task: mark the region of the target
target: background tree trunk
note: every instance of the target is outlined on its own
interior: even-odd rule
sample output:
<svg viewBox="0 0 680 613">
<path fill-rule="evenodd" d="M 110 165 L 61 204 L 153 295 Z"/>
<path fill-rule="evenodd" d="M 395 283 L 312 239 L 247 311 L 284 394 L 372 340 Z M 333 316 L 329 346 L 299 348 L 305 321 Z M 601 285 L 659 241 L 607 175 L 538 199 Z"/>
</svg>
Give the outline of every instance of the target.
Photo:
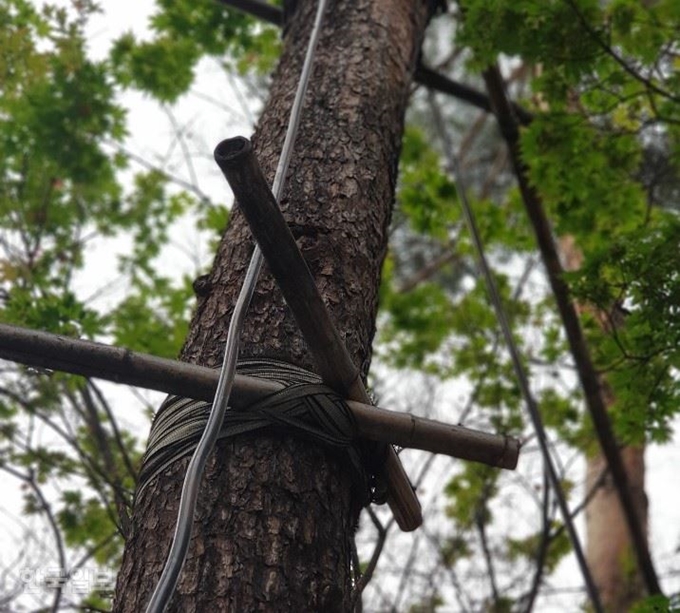
<svg viewBox="0 0 680 613">
<path fill-rule="evenodd" d="M 617 494 L 609 478 L 605 477 L 604 482 L 599 486 L 595 495 L 586 508 L 587 550 L 587 557 L 606 610 L 615 613 L 628 611 L 633 604 L 645 596 L 644 583 L 637 569 L 635 555 L 632 549 L 627 525 L 623 515 Z M 638 515 L 643 520 L 643 529 L 647 531 L 647 499 L 644 488 L 645 470 L 644 447 L 625 446 L 621 450 L 621 455 L 635 503 Z M 601 477 L 606 464 L 602 455 L 587 458 L 587 474 L 586 485 L 588 492 Z"/>
<path fill-rule="evenodd" d="M 596 490 L 586 509 L 587 559 L 606 610 L 615 613 L 628 611 L 633 604 L 645 597 L 645 587 L 636 562 L 626 521 L 615 489 L 609 476 L 605 474 L 606 462 L 599 450 L 596 454 L 588 456 L 586 460 L 586 491 Z M 625 468 L 635 507 L 645 533 L 648 527 L 648 508 L 645 490 L 645 473 L 644 446 L 626 446 L 621 448 L 621 457 Z M 571 237 L 565 237 L 560 242 L 566 270 L 576 270 L 582 265 L 583 255 Z M 624 325 L 615 317 L 608 317 L 601 313 L 593 313 L 604 330 L 613 325 Z M 603 379 L 601 387 L 606 405 L 610 407 L 615 400 L 607 383 Z"/>
<path fill-rule="evenodd" d="M 404 115 L 413 70 L 427 18 L 427 2 L 407 0 L 350 0 L 330 2 L 282 207 L 324 298 L 356 364 L 367 373 L 375 325 L 378 282 L 387 244 L 387 232 L 393 200 Z M 337 611 L 349 609 L 350 582 L 350 544 L 359 509 L 350 496 L 350 483 L 334 459 L 320 447 L 288 438 L 244 437 L 219 443 L 204 476 L 189 555 L 171 608 L 175 611 Z M 155 479 L 135 502 L 132 535 L 127 544 L 116 590 L 116 611 L 142 611 L 159 577 L 173 534 L 182 481 L 189 459 L 183 459 Z M 181 359 L 216 368 L 221 362 L 229 319 L 252 251 L 252 239 L 242 216 L 236 206 L 209 276 L 211 293 L 200 298 Z M 292 18 L 287 28 L 283 53 L 254 141 L 265 174 L 273 178 L 314 15 L 314 2 L 301 0 L 286 8 Z M 313 364 L 291 314 L 266 268 L 252 302 L 242 338 L 242 356 L 274 357 L 313 369 Z"/>
</svg>

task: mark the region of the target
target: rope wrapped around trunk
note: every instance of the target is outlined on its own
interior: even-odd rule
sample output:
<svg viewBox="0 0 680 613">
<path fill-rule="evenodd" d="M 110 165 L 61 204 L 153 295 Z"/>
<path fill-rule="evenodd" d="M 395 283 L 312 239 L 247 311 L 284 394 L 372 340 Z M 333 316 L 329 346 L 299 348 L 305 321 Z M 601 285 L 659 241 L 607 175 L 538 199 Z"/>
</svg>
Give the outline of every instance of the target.
<svg viewBox="0 0 680 613">
<path fill-rule="evenodd" d="M 385 492 L 375 474 L 383 459 L 379 455 L 380 446 L 358 439 L 355 418 L 343 399 L 333 390 L 321 382 L 321 378 L 312 372 L 285 362 L 268 359 L 245 359 L 239 362 L 237 369 L 239 374 L 277 381 L 286 387 L 241 410 L 230 409 L 226 412 L 219 438 L 223 439 L 257 431 L 269 434 L 290 435 L 303 438 L 332 450 L 346 466 L 363 506 L 373 501 L 380 504 L 385 501 Z M 154 419 L 139 478 L 138 496 L 153 478 L 179 459 L 193 452 L 205 427 L 212 403 L 171 395 L 163 402 Z"/>
</svg>

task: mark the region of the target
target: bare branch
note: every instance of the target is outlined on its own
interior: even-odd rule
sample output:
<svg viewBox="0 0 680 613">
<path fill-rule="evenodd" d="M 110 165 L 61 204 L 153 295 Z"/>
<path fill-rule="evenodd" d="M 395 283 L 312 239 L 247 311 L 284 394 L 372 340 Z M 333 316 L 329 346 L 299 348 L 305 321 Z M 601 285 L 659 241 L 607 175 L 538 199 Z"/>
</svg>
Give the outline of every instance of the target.
<svg viewBox="0 0 680 613">
<path fill-rule="evenodd" d="M 475 512 L 475 525 L 477 529 L 487 569 L 487 575 L 490 585 L 494 602 L 494 609 L 500 610 L 500 596 L 497 584 L 495 569 L 493 562 L 493 558 L 489 546 L 486 531 L 486 521 L 487 521 L 485 509 L 490 494 L 488 480 L 482 490 Z"/>
<path fill-rule="evenodd" d="M 416 69 L 414 76 L 414 80 L 432 90 L 452 96 L 469 103 L 489 113 L 493 112 L 490 98 L 482 92 L 471 87 L 453 80 L 421 64 Z M 533 114 L 514 103 L 512 107 L 522 125 L 528 125 L 533 119 Z"/>
<path fill-rule="evenodd" d="M 377 531 L 377 540 L 370 560 L 365 570 L 362 574 L 353 591 L 352 598 L 352 606 L 356 608 L 361 599 L 361 594 L 371 580 L 384 546 L 388 530 L 392 522 L 392 518 L 386 527 L 385 527 L 370 506 L 366 508 L 367 512 Z"/>
<path fill-rule="evenodd" d="M 4 465 L 0 468 L 24 483 L 33 491 L 40 505 L 40 510 L 45 514 L 52 533 L 57 551 L 59 563 L 59 575 L 54 594 L 52 605 L 50 609 L 52 613 L 59 611 L 63 590 L 64 584 L 62 580 L 66 576 L 67 570 L 67 564 L 64 544 L 59 526 L 53 513 L 50 504 L 44 496 L 42 490 L 35 479 L 34 471 L 30 468 L 27 475 L 8 466 Z"/>
<path fill-rule="evenodd" d="M 88 387 L 93 391 L 106 414 L 109 420 L 119 452 L 120 452 L 129 474 L 136 483 L 138 476 L 136 469 L 134 467 L 130 458 L 116 419 L 108 402 L 99 388 L 92 380 L 88 379 L 87 382 Z"/>
<path fill-rule="evenodd" d="M 190 182 L 175 176 L 162 169 L 140 156 L 125 148 L 119 144 L 112 141 L 102 143 L 115 149 L 136 163 L 145 168 L 159 173 L 168 181 L 175 184 L 189 192 L 194 194 L 201 202 L 207 203 L 211 202 L 209 196 L 203 192 L 195 185 Z"/>
<path fill-rule="evenodd" d="M 522 160 L 519 139 L 519 125 L 513 109 L 509 103 L 498 65 L 484 71 L 484 76 L 500 129 L 509 149 L 515 173 L 523 200 L 537 239 L 549 280 L 558 308 L 584 393 L 585 398 L 603 454 L 607 461 L 625 516 L 640 569 L 644 577 L 647 589 L 651 595 L 660 594 L 661 590 L 651 557 L 646 539 L 631 496 L 626 472 L 624 468 L 601 391 L 598 374 L 591 359 L 576 309 L 571 300 L 569 288 L 563 277 L 564 272 L 540 195 L 529 182 L 526 167 Z"/>
<path fill-rule="evenodd" d="M 283 22 L 283 12 L 279 7 L 257 0 L 219 0 L 220 3 L 243 12 L 277 26 L 281 26 Z"/>
<path fill-rule="evenodd" d="M 97 408 L 87 386 L 80 391 L 80 396 L 84 405 L 86 414 L 85 421 L 90 432 L 96 442 L 103 461 L 105 471 L 111 483 L 115 503 L 118 513 L 120 529 L 124 538 L 129 535 L 130 527 L 130 519 L 129 510 L 132 502 L 125 496 L 121 478 L 111 448 L 109 437 L 102 425 Z"/>
<path fill-rule="evenodd" d="M 173 129 L 177 141 L 181 150 L 188 173 L 191 180 L 190 183 L 194 188 L 195 192 L 201 192 L 199 185 L 198 180 L 186 139 L 186 127 L 180 126 L 171 108 L 167 105 L 163 105 L 163 109 Z"/>
<path fill-rule="evenodd" d="M 525 613 L 530 613 L 533 609 L 543 578 L 548 549 L 551 541 L 550 534 L 550 515 L 549 510 L 550 488 L 548 471 L 544 467 L 543 476 L 543 492 L 541 514 L 541 522 L 542 526 L 541 539 L 537 548 L 535 559 L 534 574 L 531 587 L 526 598 L 526 605 L 524 609 Z"/>
</svg>

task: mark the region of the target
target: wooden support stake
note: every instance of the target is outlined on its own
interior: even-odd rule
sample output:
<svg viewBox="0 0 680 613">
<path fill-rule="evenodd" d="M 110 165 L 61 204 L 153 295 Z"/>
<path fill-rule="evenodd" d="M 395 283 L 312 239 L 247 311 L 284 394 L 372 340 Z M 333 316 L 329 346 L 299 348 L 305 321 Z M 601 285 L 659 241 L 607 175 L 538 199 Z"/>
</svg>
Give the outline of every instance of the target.
<svg viewBox="0 0 680 613">
<path fill-rule="evenodd" d="M 121 348 L 8 325 L 0 324 L 0 358 L 29 366 L 81 375 L 212 402 L 219 378 L 219 370 L 153 356 Z M 499 468 L 515 469 L 521 445 L 517 439 L 473 430 L 399 412 L 391 411 L 354 401 L 347 402 L 356 419 L 359 435 L 371 440 L 443 454 L 465 460 L 475 461 Z M 241 410 L 268 395 L 283 389 L 282 385 L 274 381 L 236 374 L 229 405 Z"/>
<path fill-rule="evenodd" d="M 353 363 L 344 343 L 330 317 L 310 271 L 299 250 L 262 172 L 248 139 L 238 137 L 222 141 L 215 150 L 214 156 L 233 191 L 254 236 L 285 299 L 291 309 L 315 360 L 318 371 L 324 382 L 346 398 L 370 405 L 371 401 L 362 383 L 359 371 Z M 405 531 L 415 530 L 423 522 L 420 504 L 393 447 L 387 446 L 384 464 L 384 474 L 387 484 L 388 502 L 401 529 Z"/>
</svg>

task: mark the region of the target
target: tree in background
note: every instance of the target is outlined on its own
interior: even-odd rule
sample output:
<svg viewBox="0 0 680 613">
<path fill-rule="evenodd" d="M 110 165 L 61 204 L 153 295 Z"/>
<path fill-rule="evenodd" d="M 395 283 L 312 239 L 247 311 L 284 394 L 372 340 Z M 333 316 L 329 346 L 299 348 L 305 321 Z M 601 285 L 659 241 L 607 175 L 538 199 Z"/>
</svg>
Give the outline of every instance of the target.
<svg viewBox="0 0 680 613">
<path fill-rule="evenodd" d="M 628 610 L 645 595 L 658 592 L 658 579 L 645 555 L 647 524 L 647 501 L 644 489 L 644 443 L 648 440 L 665 440 L 677 397 L 677 351 L 670 346 L 676 331 L 672 320 L 678 293 L 666 269 L 655 279 L 641 263 L 639 251 L 646 245 L 677 253 L 678 223 L 673 185 L 677 186 L 677 173 L 668 167 L 647 174 L 645 158 L 661 147 L 673 161 L 678 144 L 675 123 L 678 114 L 677 79 L 671 67 L 676 60 L 676 31 L 665 26 L 678 10 L 667 2 L 646 6 L 622 2 L 604 6 L 569 1 L 551 6 L 534 22 L 529 13 L 509 8 L 493 16 L 500 28 L 491 35 L 507 53 L 516 45 L 526 62 L 540 65 L 533 89 L 541 112 L 522 137 L 523 174 L 533 186 L 534 199 L 544 202 L 556 235 L 562 237 L 567 270 L 572 268 L 571 293 L 579 302 L 595 371 L 590 379 L 600 383 L 589 390 L 584 380 L 584 362 L 575 349 L 556 283 L 551 280 L 589 408 L 602 443 L 602 429 L 593 410 L 598 405 L 609 410 L 621 448 L 624 482 L 600 455 L 598 447 L 585 448 L 588 456 L 588 486 L 593 495 L 586 514 L 589 562 L 607 610 Z M 488 10 L 471 4 L 468 24 L 487 25 Z M 569 24 L 561 40 L 547 27 L 538 26 L 559 19 Z M 653 314 L 660 304 L 650 297 L 663 287 L 661 313 Z M 640 535 L 632 534 L 625 510 L 639 528 Z M 513 32 L 505 27 L 522 19 L 525 25 Z M 667 199 L 659 200 L 654 194 L 664 184 Z M 481 60 L 486 42 L 474 43 Z M 524 203 L 531 214 L 527 193 L 523 190 Z M 620 499 L 617 490 L 623 490 L 628 499 Z"/>
<path fill-rule="evenodd" d="M 340 541 L 345 549 L 334 553 L 342 597 L 323 596 L 341 601 L 353 581 L 366 590 L 366 609 L 434 610 L 442 603 L 460 610 L 529 610 L 551 594 L 550 576 L 569 550 L 560 519 L 543 483 L 522 412 L 522 402 L 459 217 L 456 187 L 445 172 L 439 137 L 446 130 L 455 142 L 481 229 L 543 412 L 560 457 L 594 456 L 598 447 L 573 374 L 573 362 L 544 275 L 504 145 L 490 116 L 466 102 L 425 96 L 422 87 L 414 94 L 402 151 L 397 205 L 390 230 L 390 250 L 383 272 L 377 353 L 381 363 L 473 389 L 466 401 L 444 419 L 529 437 L 522 461 L 528 483 L 476 465 L 424 464 L 427 524 L 406 543 L 394 535 L 386 515 L 374 511 L 358 539 L 377 526 L 376 547 L 361 547 L 360 578 L 348 575 L 348 524 L 325 521 L 326 537 L 314 541 L 319 558 Z M 564 277 L 579 308 L 596 370 L 611 391 L 610 413 L 619 442 L 632 445 L 669 441 L 677 408 L 679 251 L 677 148 L 678 102 L 676 2 L 465 2 L 432 23 L 421 61 L 447 76 L 484 89 L 479 74 L 501 57 L 508 90 L 529 112 L 519 138 L 525 174 L 546 209 L 555 235 L 577 244 L 582 265 Z M 120 183 L 120 169 L 130 162 L 121 151 L 126 117 L 114 97 L 114 83 L 143 90 L 169 105 L 190 88 L 199 58 L 210 55 L 247 73 L 267 69 L 279 52 L 276 30 L 216 3 L 161 2 L 153 19 L 154 39 L 140 42 L 128 34 L 117 41 L 107 62 L 88 60 L 83 30 L 94 7 L 81 3 L 71 12 L 49 8 L 42 13 L 17 0 L 2 7 L 2 174 L 3 321 L 86 338 L 102 338 L 159 355 L 175 356 L 188 328 L 191 282 L 160 271 L 157 259 L 172 223 L 188 210 L 214 233 L 226 225 L 226 209 L 210 206 L 195 185 L 180 193 L 168 186 L 175 178 L 161 167 L 136 175 L 131 188 Z M 130 501 L 139 467 L 140 441 L 118 424 L 124 407 L 112 406 L 95 383 L 59 374 L 48 376 L 7 366 L 2 386 L 2 469 L 22 481 L 26 513 L 44 516 L 55 539 L 60 574 L 70 578 L 85 559 L 117 566 L 129 528 Z M 326 184 L 320 178 L 346 177 L 345 163 L 354 159 L 354 174 L 379 167 L 334 149 L 335 138 L 317 136 L 313 125 L 335 114 L 345 101 L 321 77 L 310 108 L 309 140 L 321 144 L 307 186 L 291 184 L 291 190 L 329 190 L 323 209 L 364 192 L 351 181 Z M 133 236 L 120 268 L 131 291 L 107 312 L 96 309 L 73 288 L 88 244 L 99 236 Z M 644 589 L 635 588 L 621 605 L 624 577 L 635 577 L 637 563 L 628 543 L 604 539 L 616 554 L 592 567 L 613 611 L 645 597 Z M 341 248 L 300 212 L 306 256 L 322 270 Z M 273 106 L 262 118 L 258 154 L 271 172 L 287 111 Z M 398 149 L 398 126 L 383 116 L 390 129 L 374 134 L 370 154 L 383 156 L 380 168 L 394 181 L 392 154 Z M 599 470 L 573 508 L 612 494 L 612 480 Z M 305 45 L 304 19 L 311 9 L 306 2 L 285 31 L 291 47 Z M 364 51 L 357 51 L 354 65 L 363 87 L 385 88 L 391 80 L 370 79 Z M 527 517 L 522 534 L 502 511 L 520 495 L 537 505 L 516 507 Z M 215 291 L 228 280 L 211 278 L 212 295 L 199 298 L 196 325 L 214 311 Z M 348 345 L 361 362 L 369 356 L 370 323 Z M 131 569 L 129 557 L 120 581 L 135 576 L 151 590 L 153 577 Z M 216 364 L 223 339 L 219 333 L 201 358 Z M 446 79 L 428 83 L 483 105 Z M 276 81 L 289 92 L 298 71 L 286 74 L 284 59 Z M 351 322 L 351 307 L 330 301 L 340 322 Z M 320 284 L 329 297 L 337 293 L 330 267 Z M 47 592 L 55 608 L 69 604 L 62 589 Z M 184 349 L 184 356 L 199 359 L 190 339 L 202 342 L 197 326 Z M 65 446 L 41 441 L 40 428 L 55 432 Z M 254 327 L 248 334 L 249 352 L 264 346 Z M 590 526 L 612 511 L 590 507 Z M 280 453 L 317 453 L 287 442 Z M 433 126 L 431 104 L 439 106 L 445 125 Z M 206 599 L 226 592 L 196 583 Z M 107 594 L 92 594 L 89 603 L 104 608 Z M 356 11 L 359 19 L 400 13 Z M 160 546 L 148 570 L 161 566 L 164 549 Z M 216 266 L 231 248 L 243 254 L 237 242 L 220 250 Z M 325 46 L 321 61 L 335 62 L 334 50 Z M 430 74 L 421 65 L 415 76 L 421 84 Z M 647 601 L 648 610 L 666 607 L 660 599 Z M 581 480 L 565 470 L 566 488 Z M 21 589 L 8 582 L 4 590 L 8 598 Z M 309 564 L 299 572 L 332 572 Z M 190 563 L 184 581 L 200 576 Z M 275 355 L 284 343 L 267 338 Z M 231 228 L 245 240 L 242 221 Z M 293 356 L 309 366 L 301 347 Z M 271 304 L 252 311 L 263 318 Z M 162 523 L 171 531 L 174 511 Z M 322 162 L 336 171 L 321 173 Z M 388 385 L 377 390 L 389 398 Z"/>
</svg>

